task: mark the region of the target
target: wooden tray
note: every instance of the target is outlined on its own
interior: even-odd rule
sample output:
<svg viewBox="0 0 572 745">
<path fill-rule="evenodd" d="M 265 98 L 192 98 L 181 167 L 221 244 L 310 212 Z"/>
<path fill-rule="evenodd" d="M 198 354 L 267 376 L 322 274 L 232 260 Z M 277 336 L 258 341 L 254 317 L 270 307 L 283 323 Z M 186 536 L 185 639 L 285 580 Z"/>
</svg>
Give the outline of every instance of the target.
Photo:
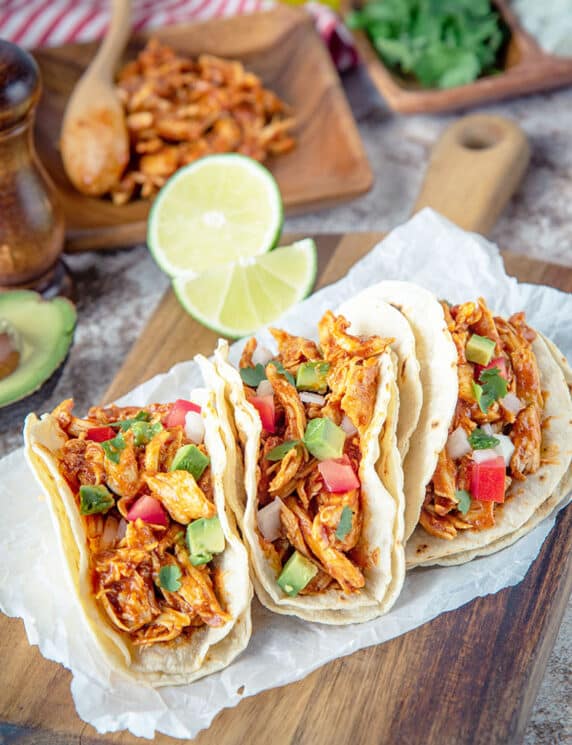
<svg viewBox="0 0 572 745">
<path fill-rule="evenodd" d="M 557 57 L 542 50 L 534 38 L 524 30 L 506 0 L 494 0 L 511 32 L 511 38 L 507 49 L 505 67 L 502 73 L 483 77 L 469 84 L 450 89 L 425 89 L 394 74 L 381 60 L 366 33 L 361 31 L 352 32 L 361 56 L 376 87 L 389 106 L 397 112 L 405 114 L 443 111 L 465 108 L 487 102 L 555 88 L 572 83 L 572 58 Z M 349 1 L 346 5 L 347 9 L 363 4 L 361 0 Z"/>
<path fill-rule="evenodd" d="M 329 663 L 299 682 L 246 699 L 235 708 L 221 712 L 210 727 L 194 740 L 195 745 L 236 745 L 240 743 L 287 745 L 402 745 L 506 745 L 520 743 L 572 588 L 572 507 L 562 512 L 523 583 L 470 603 L 396 639 Z M 78 718 L 70 695 L 70 674 L 63 667 L 43 658 L 27 641 L 21 620 L 0 617 L 0 658 L 3 664 L 0 703 L 0 721 L 9 741 L 23 745 L 62 745 L 145 744 L 126 732 L 102 736 Z M 169 290 L 106 394 L 106 401 L 117 397 L 145 379 L 198 352 L 210 353 L 217 336 L 187 317 Z M 368 234 L 318 236 L 320 286 L 337 280 L 383 236 Z M 507 271 L 522 280 L 550 285 L 572 291 L 572 270 L 504 253 Z M 160 745 L 177 741 L 158 734 L 154 742 Z"/>
<path fill-rule="evenodd" d="M 297 122 L 295 134 L 298 140 L 297 149 L 267 163 L 278 182 L 288 214 L 312 210 L 355 197 L 370 189 L 373 178 L 357 128 L 329 54 L 314 28 L 312 19 L 306 12 L 280 5 L 273 10 L 250 15 L 170 27 L 135 36 L 126 51 L 125 58 L 133 58 L 151 34 L 181 52 L 194 55 L 204 52 L 239 60 L 261 77 L 264 83 L 292 106 Z M 149 202 L 140 200 L 123 206 L 115 206 L 108 200 L 86 197 L 75 190 L 65 175 L 58 147 L 62 115 L 71 90 L 96 51 L 96 44 L 75 44 L 35 51 L 41 71 L 44 89 L 36 120 L 36 139 L 39 155 L 56 185 L 67 221 L 66 250 L 71 251 L 127 246 L 145 239 Z"/>
</svg>

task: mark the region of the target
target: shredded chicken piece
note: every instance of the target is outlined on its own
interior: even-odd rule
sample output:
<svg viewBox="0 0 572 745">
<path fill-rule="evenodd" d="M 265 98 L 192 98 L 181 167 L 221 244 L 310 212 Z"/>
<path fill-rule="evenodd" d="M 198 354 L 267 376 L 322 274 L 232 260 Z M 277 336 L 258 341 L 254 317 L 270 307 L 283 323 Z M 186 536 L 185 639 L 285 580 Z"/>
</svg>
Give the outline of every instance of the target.
<svg viewBox="0 0 572 745">
<path fill-rule="evenodd" d="M 543 405 L 543 398 L 540 383 L 540 377 L 537 362 L 529 342 L 521 336 L 517 332 L 509 323 L 500 318 L 495 319 L 503 344 L 510 358 L 516 379 L 516 395 L 527 404 L 533 404 L 542 409 Z"/>
<path fill-rule="evenodd" d="M 219 627 L 231 621 L 231 616 L 222 609 L 216 596 L 207 569 L 203 567 L 196 567 L 192 565 L 185 549 L 177 545 L 175 551 L 178 562 L 184 572 L 181 582 L 181 586 L 178 592 L 181 596 L 193 609 L 208 626 Z"/>
<path fill-rule="evenodd" d="M 439 454 L 437 466 L 433 476 L 433 488 L 434 494 L 456 503 L 455 493 L 456 485 L 456 468 L 454 460 L 449 455 L 445 447 Z"/>
<path fill-rule="evenodd" d="M 510 436 L 515 447 L 510 463 L 511 475 L 518 480 L 524 480 L 527 474 L 536 472 L 540 466 L 541 446 L 542 436 L 540 414 L 537 406 L 531 404 L 518 413 Z"/>
<path fill-rule="evenodd" d="M 362 530 L 363 516 L 360 503 L 360 489 L 356 489 L 343 493 L 334 493 L 322 490 L 318 497 L 318 512 L 315 519 L 328 530 L 330 544 L 340 551 L 347 552 L 357 545 Z M 345 507 L 349 507 L 352 512 L 351 528 L 343 539 L 338 539 L 335 534 L 340 522 L 341 516 Z"/>
<path fill-rule="evenodd" d="M 257 347 L 257 342 L 255 338 L 251 337 L 246 343 L 243 350 L 239 363 L 239 368 L 243 368 L 254 367 L 254 364 L 252 360 L 252 356 Z"/>
<path fill-rule="evenodd" d="M 279 354 L 283 367 L 295 376 L 300 365 L 305 362 L 321 360 L 321 355 L 315 342 L 305 338 L 292 335 L 280 329 L 270 328 L 269 330 L 278 344 Z"/>
<path fill-rule="evenodd" d="M 208 500 L 190 473 L 181 469 L 166 473 L 158 473 L 154 475 L 145 475 L 144 479 L 154 496 L 160 500 L 173 520 L 186 526 L 190 521 L 200 518 L 210 518 L 216 516 L 216 506 Z"/>
<path fill-rule="evenodd" d="M 161 602 L 160 606 L 161 612 L 151 623 L 140 629 L 133 634 L 133 644 L 140 646 L 148 646 L 160 642 L 165 642 L 170 641 L 179 636 L 184 628 L 190 625 L 191 621 L 191 617 L 187 614 L 176 610 Z"/>
<path fill-rule="evenodd" d="M 119 463 L 115 463 L 111 458 L 105 457 L 104 461 L 106 476 L 106 482 L 113 491 L 119 496 L 129 498 L 135 496 L 139 490 L 141 482 L 137 457 L 133 441 L 133 436 L 132 432 L 128 431 L 122 434 L 126 445 L 120 452 L 119 459 Z"/>
<path fill-rule="evenodd" d="M 98 485 L 103 483 L 105 479 L 105 472 L 103 460 L 103 450 L 98 443 L 85 440 L 71 439 L 64 444 L 59 454 L 59 463 L 65 477 L 73 484 Z"/>
<path fill-rule="evenodd" d="M 309 550 L 306 544 L 296 515 L 288 505 L 287 501 L 283 501 L 280 510 L 280 518 L 283 529 L 291 545 L 302 554 L 308 558 L 312 558 Z"/>
<path fill-rule="evenodd" d="M 420 515 L 419 522 L 426 532 L 433 536 L 448 540 L 452 540 L 457 535 L 457 531 L 455 527 L 448 518 L 448 516 L 439 516 L 430 511 L 424 506 Z"/>
</svg>

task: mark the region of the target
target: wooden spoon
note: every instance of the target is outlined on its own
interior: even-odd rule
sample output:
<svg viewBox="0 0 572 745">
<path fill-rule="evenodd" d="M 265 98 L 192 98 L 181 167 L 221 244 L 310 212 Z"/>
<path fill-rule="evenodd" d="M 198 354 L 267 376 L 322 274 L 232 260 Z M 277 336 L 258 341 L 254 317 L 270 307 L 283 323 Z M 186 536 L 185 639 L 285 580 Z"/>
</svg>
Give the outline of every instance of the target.
<svg viewBox="0 0 572 745">
<path fill-rule="evenodd" d="M 61 149 L 64 167 L 69 179 L 80 192 L 92 196 L 99 196 L 107 192 L 118 183 L 129 158 L 129 141 L 123 108 L 115 90 L 113 76 L 120 56 L 131 31 L 130 18 L 130 0 L 112 0 L 112 13 L 110 25 L 106 36 L 91 64 L 77 84 L 67 105 L 63 121 L 61 139 Z"/>
</svg>

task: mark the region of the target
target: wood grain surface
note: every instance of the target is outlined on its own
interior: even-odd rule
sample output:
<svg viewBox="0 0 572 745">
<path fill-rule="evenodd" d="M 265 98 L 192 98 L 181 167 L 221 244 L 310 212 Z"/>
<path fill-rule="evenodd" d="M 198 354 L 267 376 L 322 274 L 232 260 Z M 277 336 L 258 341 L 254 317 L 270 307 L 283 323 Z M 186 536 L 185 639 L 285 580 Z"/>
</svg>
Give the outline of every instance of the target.
<svg viewBox="0 0 572 745">
<path fill-rule="evenodd" d="M 195 745 L 235 745 L 239 743 L 272 743 L 278 745 L 510 745 L 520 743 L 572 588 L 572 508 L 563 510 L 523 583 L 474 601 L 396 639 L 330 663 L 299 682 L 245 699 L 235 708 L 221 712 L 210 727 L 194 740 Z M 0 619 L 0 657 L 3 666 L 0 690 L 0 720 L 10 745 L 91 745 L 144 743 L 126 732 L 103 736 L 77 718 L 69 690 L 70 674 L 60 666 L 46 660 L 26 640 L 21 621 L 4 617 Z M 216 336 L 186 316 L 169 290 L 105 395 L 106 401 L 117 397 L 145 379 L 198 352 L 211 352 Z M 337 280 L 382 237 L 378 233 L 319 236 L 319 286 Z M 546 284 L 572 292 L 572 271 L 507 253 L 503 256 L 508 272 L 524 281 Z M 177 742 L 159 734 L 154 741 L 160 744 Z"/>
<path fill-rule="evenodd" d="M 386 102 L 393 110 L 404 114 L 446 111 L 476 106 L 483 103 L 564 86 L 572 83 L 572 59 L 544 52 L 534 38 L 525 31 L 510 8 L 509 0 L 494 0 L 510 30 L 511 36 L 505 55 L 504 67 L 501 72 L 481 77 L 471 83 L 448 89 L 423 89 L 415 81 L 406 80 L 390 71 L 381 60 L 366 33 L 361 31 L 353 31 L 354 40 L 373 82 Z M 363 4 L 362 0 L 347 0 L 343 5 L 348 9 Z"/>
<path fill-rule="evenodd" d="M 151 34 L 178 51 L 192 56 L 207 53 L 242 61 L 248 69 L 260 76 L 264 84 L 292 107 L 296 122 L 297 147 L 290 153 L 270 160 L 267 164 L 278 182 L 288 214 L 317 209 L 361 194 L 371 187 L 373 177 L 357 128 L 337 74 L 309 15 L 301 10 L 281 5 L 267 12 L 153 30 L 150 34 L 135 35 L 126 50 L 125 59 L 133 58 Z M 109 199 L 86 197 L 75 190 L 64 173 L 59 147 L 59 140 L 62 116 L 71 91 L 95 53 L 96 44 L 73 44 L 35 51 L 35 56 L 40 68 L 44 89 L 36 121 L 36 140 L 39 156 L 55 184 L 67 221 L 66 250 L 71 251 L 128 246 L 145 239 L 149 201 L 138 200 L 123 206 L 113 205 Z"/>
</svg>

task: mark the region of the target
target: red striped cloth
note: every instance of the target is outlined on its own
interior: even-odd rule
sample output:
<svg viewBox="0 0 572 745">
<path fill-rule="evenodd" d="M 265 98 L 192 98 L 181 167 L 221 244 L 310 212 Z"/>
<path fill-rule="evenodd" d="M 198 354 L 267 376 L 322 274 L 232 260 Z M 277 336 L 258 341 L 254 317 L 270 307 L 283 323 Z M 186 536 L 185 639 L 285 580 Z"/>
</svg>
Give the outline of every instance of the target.
<svg viewBox="0 0 572 745">
<path fill-rule="evenodd" d="M 25 48 L 33 48 L 43 46 L 55 46 L 66 43 L 88 41 L 101 38 L 105 34 L 109 18 L 109 3 L 105 0 L 0 0 L 0 37 L 14 42 Z M 132 20 L 134 30 L 150 29 L 192 20 L 202 20 L 253 12 L 270 8 L 274 4 L 273 0 L 132 0 Z M 346 69 L 356 64 L 357 56 L 349 34 L 336 15 L 329 8 L 312 1 L 307 7 L 316 20 L 316 25 L 329 48 L 339 69 Z"/>
</svg>

